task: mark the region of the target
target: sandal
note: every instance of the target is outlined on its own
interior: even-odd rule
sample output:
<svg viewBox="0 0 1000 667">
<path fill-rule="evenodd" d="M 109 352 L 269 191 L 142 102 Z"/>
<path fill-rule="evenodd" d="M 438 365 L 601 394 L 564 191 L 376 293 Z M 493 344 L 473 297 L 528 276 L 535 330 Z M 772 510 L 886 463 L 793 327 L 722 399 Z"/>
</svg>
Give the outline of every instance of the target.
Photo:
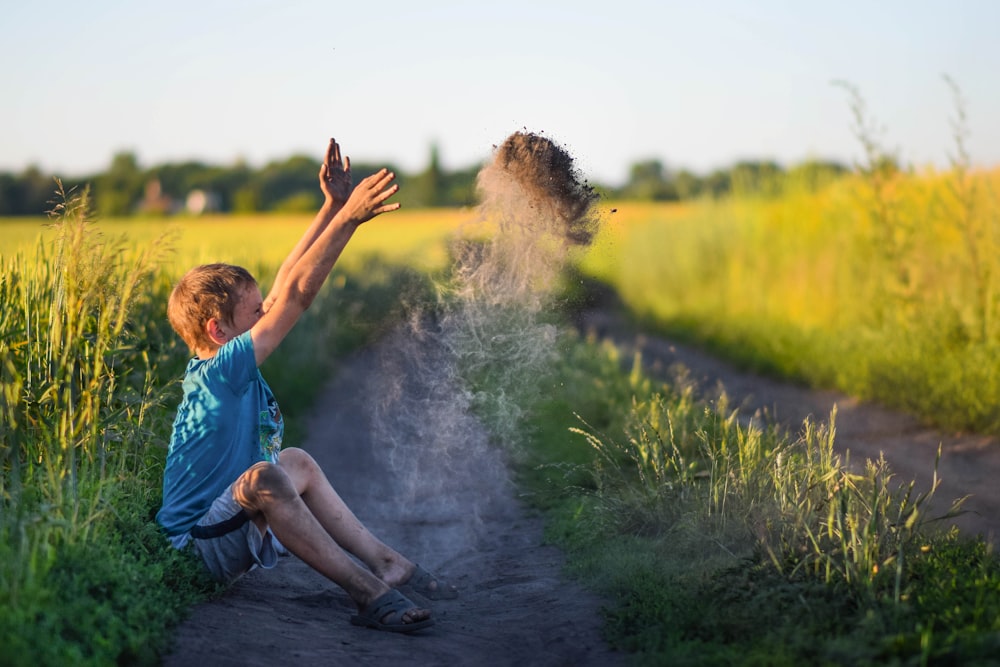
<svg viewBox="0 0 1000 667">
<path fill-rule="evenodd" d="M 458 590 L 453 586 L 448 586 L 417 564 L 414 572 L 408 580 L 399 586 L 400 588 L 412 592 L 429 600 L 435 600 L 454 599 L 458 597 Z"/>
<path fill-rule="evenodd" d="M 409 633 L 432 626 L 435 622 L 431 618 L 406 623 L 402 620 L 404 612 L 416 608 L 416 605 L 396 589 L 392 589 L 376 599 L 356 615 L 352 616 L 350 621 L 354 625 L 392 632 Z M 389 621 L 384 620 L 388 617 Z"/>
</svg>

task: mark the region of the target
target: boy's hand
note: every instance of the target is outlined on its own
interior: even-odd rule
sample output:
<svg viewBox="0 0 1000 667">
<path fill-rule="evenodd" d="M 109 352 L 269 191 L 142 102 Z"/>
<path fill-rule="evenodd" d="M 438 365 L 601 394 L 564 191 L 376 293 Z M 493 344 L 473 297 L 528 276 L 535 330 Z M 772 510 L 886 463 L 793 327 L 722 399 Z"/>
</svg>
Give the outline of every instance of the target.
<svg viewBox="0 0 1000 667">
<path fill-rule="evenodd" d="M 319 173 L 320 186 L 328 203 L 332 203 L 341 207 L 346 202 L 352 191 L 352 181 L 349 156 L 342 159 L 339 144 L 331 137 L 327 150 L 326 156 Z"/>
<path fill-rule="evenodd" d="M 382 169 L 361 181 L 351 193 L 340 213 L 356 223 L 361 224 L 380 214 L 398 209 L 401 204 L 397 202 L 384 204 L 387 199 L 398 191 L 399 185 L 392 182 L 395 178 L 395 173 Z"/>
</svg>

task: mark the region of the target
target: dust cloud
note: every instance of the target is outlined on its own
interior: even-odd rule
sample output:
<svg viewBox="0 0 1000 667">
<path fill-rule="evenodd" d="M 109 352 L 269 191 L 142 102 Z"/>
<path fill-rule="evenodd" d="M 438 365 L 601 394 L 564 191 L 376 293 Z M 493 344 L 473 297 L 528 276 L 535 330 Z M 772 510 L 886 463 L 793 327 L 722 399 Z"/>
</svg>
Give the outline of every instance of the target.
<svg viewBox="0 0 1000 667">
<path fill-rule="evenodd" d="M 599 223 L 594 206 L 598 195 L 581 180 L 569 153 L 553 141 L 538 134 L 517 132 L 506 139 L 476 177 L 480 205 L 452 241 L 451 277 L 437 286 L 437 304 L 412 309 L 407 324 L 395 331 L 382 359 L 373 417 L 374 441 L 392 468 L 393 488 L 385 510 L 421 525 L 447 526 L 447 530 L 426 531 L 424 551 L 443 557 L 474 544 L 480 519 L 511 505 L 497 501 L 511 493 L 506 464 L 519 453 L 515 433 L 526 407 L 542 387 L 556 357 L 559 331 L 550 314 L 560 277 L 573 247 L 588 245 Z"/>
</svg>

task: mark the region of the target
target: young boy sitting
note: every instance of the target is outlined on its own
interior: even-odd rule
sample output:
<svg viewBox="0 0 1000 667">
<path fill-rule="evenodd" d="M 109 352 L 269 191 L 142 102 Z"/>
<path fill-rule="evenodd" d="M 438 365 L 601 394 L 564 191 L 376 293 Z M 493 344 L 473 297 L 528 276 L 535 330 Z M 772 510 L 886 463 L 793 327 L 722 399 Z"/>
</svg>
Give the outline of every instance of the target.
<svg viewBox="0 0 1000 667">
<path fill-rule="evenodd" d="M 194 353 L 183 380 L 184 397 L 177 411 L 164 474 L 163 505 L 156 517 L 177 549 L 192 544 L 214 578 L 229 583 L 254 567 L 273 568 L 277 559 L 276 537 L 285 548 L 345 590 L 359 607 L 351 623 L 396 632 L 411 632 L 434 624 L 428 609 L 418 607 L 396 588 L 434 599 L 455 597 L 458 593 L 373 536 L 344 503 L 309 453 L 297 448 L 280 449 L 284 424 L 277 403 L 258 369 L 282 341 L 314 299 L 357 227 L 378 215 L 398 209 L 400 204 L 386 202 L 398 189 L 394 174 L 383 169 L 352 187 L 349 157 L 342 161 L 339 144 L 331 139 L 319 176 L 325 200 L 315 219 L 281 266 L 265 301 L 254 278 L 244 268 L 223 264 L 198 266 L 184 275 L 171 294 L 168 305 L 168 320 Z M 355 555 L 368 569 L 362 567 L 345 552 Z"/>
</svg>

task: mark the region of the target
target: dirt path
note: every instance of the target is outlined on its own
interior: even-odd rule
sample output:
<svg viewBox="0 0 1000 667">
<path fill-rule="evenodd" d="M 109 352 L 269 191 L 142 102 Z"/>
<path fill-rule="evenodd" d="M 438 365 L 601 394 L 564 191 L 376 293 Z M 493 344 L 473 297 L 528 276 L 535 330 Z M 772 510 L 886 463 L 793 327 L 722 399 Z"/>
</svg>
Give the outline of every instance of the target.
<svg viewBox="0 0 1000 667">
<path fill-rule="evenodd" d="M 833 407 L 837 407 L 835 448 L 854 466 L 863 466 L 867 459 L 877 459 L 882 452 L 900 484 L 915 480 L 917 489 L 925 490 L 931 487 L 939 444 L 943 452 L 936 472 L 941 482 L 931 507 L 936 517 L 946 511 L 956 499 L 969 496 L 963 506 L 965 513 L 949 522 L 971 536 L 979 533 L 1000 547 L 1000 440 L 987 436 L 944 433 L 924 426 L 912 417 L 874 405 L 862 403 L 838 392 L 812 390 L 791 383 L 772 380 L 743 372 L 694 348 L 635 333 L 610 308 L 585 312 L 581 317 L 580 326 L 602 338 L 611 338 L 623 350 L 641 350 L 644 364 L 654 373 L 664 378 L 672 365 L 681 364 L 689 370 L 704 397 L 718 397 L 720 388 L 724 388 L 731 405 L 746 414 L 764 412 L 794 432 L 798 432 L 805 418 L 827 422 Z"/>
<path fill-rule="evenodd" d="M 383 665 L 402 664 L 445 665 L 622 665 L 625 656 L 610 651 L 601 641 L 600 600 L 566 580 L 561 573 L 563 559 L 559 550 L 543 544 L 542 521 L 517 500 L 501 457 L 469 417 L 455 411 L 441 418 L 452 403 L 433 387 L 384 382 L 399 375 L 374 349 L 353 358 L 322 395 L 311 420 L 307 448 L 320 463 L 343 498 L 377 536 L 460 588 L 460 599 L 432 603 L 437 625 L 408 637 L 351 626 L 348 620 L 354 608 L 346 594 L 293 557 L 284 558 L 273 571 L 248 573 L 220 599 L 197 607 L 177 632 L 175 652 L 164 660 L 167 666 Z M 386 441 L 371 413 L 388 398 L 378 418 L 400 428 Z M 405 425 L 407 412 L 426 410 L 439 415 Z"/>
</svg>

